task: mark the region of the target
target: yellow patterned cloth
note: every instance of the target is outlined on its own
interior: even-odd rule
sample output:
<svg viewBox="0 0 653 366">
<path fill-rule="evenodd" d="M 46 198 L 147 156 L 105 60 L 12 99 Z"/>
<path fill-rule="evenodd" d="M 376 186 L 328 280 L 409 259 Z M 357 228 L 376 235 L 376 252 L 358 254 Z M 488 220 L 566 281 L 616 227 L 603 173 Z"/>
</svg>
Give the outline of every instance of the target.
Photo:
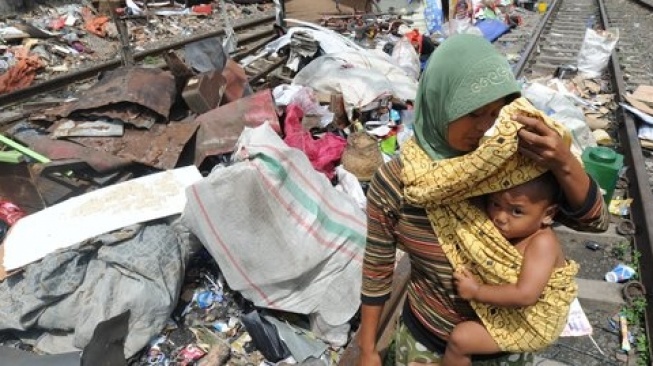
<svg viewBox="0 0 653 366">
<path fill-rule="evenodd" d="M 517 131 L 523 126 L 509 117 L 517 113 L 540 118 L 562 135 L 567 143 L 571 141 L 569 132 L 565 128 L 536 109 L 525 98 L 519 98 L 502 109 L 492 136 L 484 140 L 479 148 L 472 152 L 455 158 L 433 161 L 413 140 L 402 146 L 403 180 L 406 200 L 424 207 L 446 255 L 454 270 L 466 265 L 484 284 L 494 285 L 516 283 L 520 272 L 522 256 L 499 232 L 483 210 L 470 202 L 469 198 L 505 189 L 528 181 L 542 174 L 544 170 L 529 159 L 517 153 L 518 146 Z M 502 351 L 515 352 L 526 352 L 542 349 L 557 339 L 565 325 L 570 304 L 576 296 L 577 288 L 574 278 L 578 270 L 578 265 L 569 259 L 565 267 L 555 269 L 538 303 L 529 307 L 513 309 L 497 307 L 472 301 L 471 305 Z"/>
</svg>

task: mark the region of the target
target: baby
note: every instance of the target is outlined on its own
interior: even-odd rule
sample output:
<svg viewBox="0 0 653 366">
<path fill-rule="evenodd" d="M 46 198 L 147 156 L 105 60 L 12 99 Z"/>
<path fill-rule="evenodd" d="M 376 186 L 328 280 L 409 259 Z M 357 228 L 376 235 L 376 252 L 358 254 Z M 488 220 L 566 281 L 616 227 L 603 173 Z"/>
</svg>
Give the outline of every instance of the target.
<svg viewBox="0 0 653 366">
<path fill-rule="evenodd" d="M 539 177 L 520 185 L 487 195 L 487 214 L 501 234 L 513 245 L 522 256 L 522 264 L 517 282 L 513 284 L 491 285 L 479 283 L 466 267 L 454 272 L 454 283 L 460 296 L 466 300 L 489 304 L 497 307 L 516 308 L 528 307 L 537 303 L 555 269 L 567 266 L 561 246 L 551 226 L 557 210 L 558 199 L 561 194 L 557 181 L 551 173 L 547 172 Z M 484 325 L 478 321 L 465 321 L 456 325 L 449 338 L 442 362 L 442 366 L 471 365 L 471 356 L 478 354 L 492 354 L 502 351 Z M 566 320 L 566 316 L 559 319 Z"/>
</svg>

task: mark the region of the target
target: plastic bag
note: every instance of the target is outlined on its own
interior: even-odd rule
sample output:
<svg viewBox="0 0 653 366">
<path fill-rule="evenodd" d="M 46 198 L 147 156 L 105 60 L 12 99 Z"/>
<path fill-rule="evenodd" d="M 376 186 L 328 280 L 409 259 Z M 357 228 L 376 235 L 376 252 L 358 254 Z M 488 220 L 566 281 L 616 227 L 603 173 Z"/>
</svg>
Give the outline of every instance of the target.
<svg viewBox="0 0 653 366">
<path fill-rule="evenodd" d="M 296 104 L 301 108 L 305 115 L 313 115 L 320 116 L 320 126 L 325 127 L 333 121 L 334 113 L 330 112 L 328 106 L 320 106 L 317 96 L 312 88 L 308 87 L 303 87 L 294 93 L 290 100 L 290 104 Z"/>
<path fill-rule="evenodd" d="M 334 187 L 338 190 L 345 193 L 354 199 L 356 203 L 362 210 L 366 210 L 366 197 L 365 193 L 362 188 L 360 183 L 354 174 L 347 171 L 342 165 L 336 166 L 336 173 L 338 180 L 338 184 Z"/>
<path fill-rule="evenodd" d="M 252 311 L 241 316 L 241 321 L 250 335 L 253 343 L 257 350 L 259 350 L 266 360 L 273 362 L 278 362 L 287 358 L 292 355 L 286 345 L 280 337 L 275 326 L 265 319 L 261 317 L 257 311 Z"/>
<path fill-rule="evenodd" d="M 394 63 L 407 73 L 406 74 L 416 80 L 418 80 L 420 73 L 420 61 L 419 56 L 409 40 L 404 37 L 397 42 L 394 46 L 391 57 Z"/>
<path fill-rule="evenodd" d="M 603 71 L 607 66 L 610 56 L 618 41 L 619 36 L 619 32 L 618 28 L 608 28 L 606 31 L 598 32 L 588 27 L 586 31 L 583 43 L 578 56 L 578 69 L 581 76 L 588 78 L 595 78 L 600 77 Z"/>
<path fill-rule="evenodd" d="M 321 114 L 322 108 L 319 103 L 317 96 L 312 88 L 308 87 L 302 87 L 295 92 L 290 99 L 288 105 L 295 104 L 299 106 L 305 114 L 311 115 L 312 114 L 317 115 Z"/>
<path fill-rule="evenodd" d="M 573 101 L 567 96 L 548 87 L 534 82 L 523 89 L 523 95 L 537 108 L 543 111 L 552 118 L 567 127 L 572 135 L 572 144 L 571 149 L 575 156 L 580 156 L 585 148 L 590 147 L 597 146 L 596 140 L 591 130 L 585 121 L 585 117 L 583 111 L 575 105 Z"/>
<path fill-rule="evenodd" d="M 344 138 L 328 132 L 318 139 L 314 139 L 309 131 L 305 130 L 302 125 L 301 120 L 305 114 L 302 109 L 298 104 L 290 104 L 286 109 L 286 115 L 284 127 L 285 136 L 284 140 L 288 146 L 296 148 L 304 152 L 316 170 L 323 173 L 331 180 L 335 175 L 335 168 L 343 153 L 347 142 Z"/>
<path fill-rule="evenodd" d="M 440 32 L 443 28 L 444 15 L 443 13 L 442 0 L 425 0 L 424 5 L 424 17 L 427 27 L 428 33 L 436 33 Z"/>
</svg>

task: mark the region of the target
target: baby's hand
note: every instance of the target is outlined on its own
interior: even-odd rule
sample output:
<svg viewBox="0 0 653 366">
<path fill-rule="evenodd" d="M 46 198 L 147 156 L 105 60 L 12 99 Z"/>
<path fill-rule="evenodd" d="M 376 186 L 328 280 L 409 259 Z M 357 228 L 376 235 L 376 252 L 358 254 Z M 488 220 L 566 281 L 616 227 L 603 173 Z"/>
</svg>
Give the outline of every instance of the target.
<svg viewBox="0 0 653 366">
<path fill-rule="evenodd" d="M 476 280 L 471 273 L 468 268 L 464 267 L 459 267 L 453 274 L 454 283 L 458 292 L 459 296 L 466 300 L 473 300 L 480 287 L 479 283 Z"/>
</svg>

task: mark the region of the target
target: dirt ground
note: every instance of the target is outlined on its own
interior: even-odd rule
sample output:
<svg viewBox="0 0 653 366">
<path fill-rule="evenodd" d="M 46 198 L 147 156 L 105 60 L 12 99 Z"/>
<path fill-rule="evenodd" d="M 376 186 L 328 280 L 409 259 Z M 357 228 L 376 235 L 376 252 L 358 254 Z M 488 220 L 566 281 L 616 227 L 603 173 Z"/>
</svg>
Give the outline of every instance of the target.
<svg viewBox="0 0 653 366">
<path fill-rule="evenodd" d="M 321 19 L 321 13 L 338 13 L 335 0 L 286 0 L 285 3 L 286 17 L 289 18 L 311 21 L 315 21 Z M 365 3 L 365 1 L 355 0 L 340 0 L 339 8 L 344 13 L 350 13 L 354 11 L 350 4 Z"/>
</svg>

